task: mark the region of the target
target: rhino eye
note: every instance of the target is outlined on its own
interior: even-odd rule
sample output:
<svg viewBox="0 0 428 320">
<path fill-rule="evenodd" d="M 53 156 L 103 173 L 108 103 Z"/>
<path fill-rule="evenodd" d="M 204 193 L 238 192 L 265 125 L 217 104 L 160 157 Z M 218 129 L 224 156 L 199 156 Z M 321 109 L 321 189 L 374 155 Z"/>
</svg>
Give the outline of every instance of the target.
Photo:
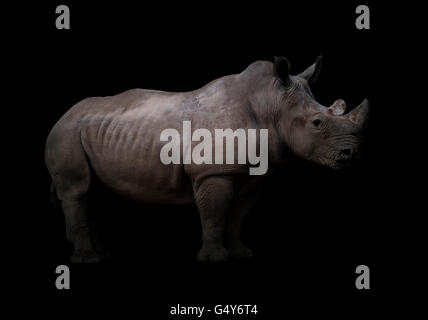
<svg viewBox="0 0 428 320">
<path fill-rule="evenodd" d="M 316 119 L 312 121 L 313 125 L 317 127 L 320 125 L 321 121 L 322 120 Z"/>
</svg>

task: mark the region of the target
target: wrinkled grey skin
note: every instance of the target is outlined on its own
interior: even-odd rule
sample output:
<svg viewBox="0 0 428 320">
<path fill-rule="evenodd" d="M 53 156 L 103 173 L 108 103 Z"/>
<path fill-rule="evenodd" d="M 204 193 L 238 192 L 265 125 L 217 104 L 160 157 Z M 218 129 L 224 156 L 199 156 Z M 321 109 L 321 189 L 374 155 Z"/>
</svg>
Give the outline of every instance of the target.
<svg viewBox="0 0 428 320">
<path fill-rule="evenodd" d="M 203 234 L 203 243 L 197 257 L 199 261 L 221 261 L 233 257 L 250 257 L 252 252 L 240 242 L 240 232 L 244 217 L 254 204 L 260 192 L 263 176 L 249 176 L 247 165 L 163 165 L 160 160 L 160 151 L 165 142 L 160 141 L 161 130 L 172 127 L 181 132 L 183 120 L 192 120 L 192 130 L 205 127 L 212 132 L 216 129 L 269 129 L 269 169 L 287 163 L 292 152 L 302 158 L 333 168 L 343 168 L 358 151 L 361 131 L 368 111 L 367 100 L 345 116 L 345 103 L 338 99 L 329 109 L 315 101 L 309 86 L 319 75 L 321 59 L 297 76 L 290 76 L 288 60 L 280 56 L 275 62 L 257 61 L 241 73 L 222 77 L 195 91 L 176 93 L 138 89 L 130 90 L 114 96 L 87 98 L 73 106 L 54 126 L 47 139 L 45 154 L 45 161 L 53 181 L 52 187 L 61 201 L 65 216 L 67 237 L 75 246 L 72 262 L 96 262 L 105 256 L 105 252 L 97 246 L 87 222 L 86 211 L 87 196 L 92 180 L 95 175 L 110 189 L 122 195 L 141 202 L 168 204 L 196 203 L 200 214 Z"/>
</svg>

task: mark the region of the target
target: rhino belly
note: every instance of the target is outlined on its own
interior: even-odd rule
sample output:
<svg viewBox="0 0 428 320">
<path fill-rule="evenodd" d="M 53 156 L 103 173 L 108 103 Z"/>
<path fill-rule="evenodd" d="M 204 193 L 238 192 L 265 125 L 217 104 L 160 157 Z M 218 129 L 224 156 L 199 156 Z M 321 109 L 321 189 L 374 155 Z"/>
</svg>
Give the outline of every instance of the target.
<svg viewBox="0 0 428 320">
<path fill-rule="evenodd" d="M 82 143 L 89 160 L 90 164 L 98 178 L 110 189 L 124 196 L 138 201 L 150 203 L 177 204 L 191 203 L 194 199 L 190 179 L 185 175 L 182 164 L 163 165 L 160 160 L 161 143 L 156 132 L 145 130 L 141 131 L 130 123 L 111 125 L 116 127 L 108 132 L 110 128 L 106 127 L 104 132 L 98 128 L 88 128 L 82 132 Z"/>
</svg>

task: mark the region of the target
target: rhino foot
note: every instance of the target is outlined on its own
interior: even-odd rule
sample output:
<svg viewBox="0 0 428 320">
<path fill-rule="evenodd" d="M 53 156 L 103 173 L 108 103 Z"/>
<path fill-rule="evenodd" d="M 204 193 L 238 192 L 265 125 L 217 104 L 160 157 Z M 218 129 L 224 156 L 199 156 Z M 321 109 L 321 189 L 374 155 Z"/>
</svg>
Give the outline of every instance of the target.
<svg viewBox="0 0 428 320">
<path fill-rule="evenodd" d="M 245 246 L 241 244 L 240 245 L 234 246 L 229 249 L 230 255 L 231 257 L 236 258 L 249 258 L 253 256 L 253 254 L 251 250 Z"/>
<path fill-rule="evenodd" d="M 96 263 L 101 261 L 102 260 L 102 256 L 94 251 L 90 250 L 77 250 L 73 255 L 71 258 L 71 262 L 74 263 Z"/>
<path fill-rule="evenodd" d="M 96 246 L 94 249 L 95 253 L 99 255 L 101 259 L 102 260 L 106 260 L 111 259 L 111 252 L 103 247 L 99 246 Z"/>
<path fill-rule="evenodd" d="M 228 252 L 225 248 L 221 247 L 217 248 L 202 248 L 199 252 L 197 256 L 197 261 L 202 262 L 214 262 L 227 261 L 229 256 Z"/>
</svg>

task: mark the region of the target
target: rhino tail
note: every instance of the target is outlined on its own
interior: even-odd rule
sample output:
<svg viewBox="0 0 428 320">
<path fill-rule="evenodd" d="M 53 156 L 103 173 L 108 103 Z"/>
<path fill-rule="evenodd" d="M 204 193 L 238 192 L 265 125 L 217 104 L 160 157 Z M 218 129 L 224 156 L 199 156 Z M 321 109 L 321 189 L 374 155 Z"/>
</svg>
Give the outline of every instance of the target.
<svg viewBox="0 0 428 320">
<path fill-rule="evenodd" d="M 56 207 L 58 203 L 58 199 L 54 183 L 52 181 L 50 189 L 50 200 L 51 204 L 54 208 Z"/>
</svg>

